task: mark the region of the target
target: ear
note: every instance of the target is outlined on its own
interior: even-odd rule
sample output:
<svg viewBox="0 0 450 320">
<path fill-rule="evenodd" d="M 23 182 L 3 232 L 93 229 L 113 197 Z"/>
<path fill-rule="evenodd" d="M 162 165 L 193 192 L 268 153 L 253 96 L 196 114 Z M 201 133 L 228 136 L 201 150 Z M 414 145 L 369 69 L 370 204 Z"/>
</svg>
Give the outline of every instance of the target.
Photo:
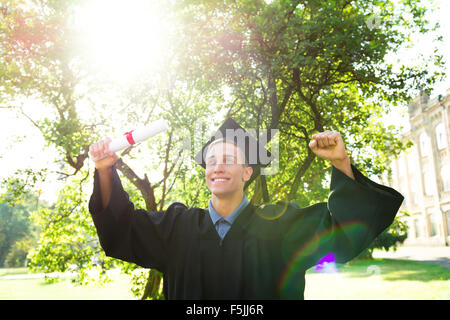
<svg viewBox="0 0 450 320">
<path fill-rule="evenodd" d="M 253 172 L 253 168 L 251 166 L 247 166 L 245 167 L 244 168 L 243 181 L 245 182 L 249 180 L 251 177 Z"/>
</svg>

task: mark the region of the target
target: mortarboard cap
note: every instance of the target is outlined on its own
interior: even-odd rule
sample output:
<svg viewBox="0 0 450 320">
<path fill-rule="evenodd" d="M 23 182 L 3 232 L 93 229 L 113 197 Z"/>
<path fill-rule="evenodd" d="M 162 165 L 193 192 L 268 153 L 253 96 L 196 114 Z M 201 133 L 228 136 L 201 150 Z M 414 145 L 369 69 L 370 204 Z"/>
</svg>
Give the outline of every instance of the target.
<svg viewBox="0 0 450 320">
<path fill-rule="evenodd" d="M 259 142 L 249 133 L 245 130 L 232 118 L 227 118 L 223 124 L 219 128 L 216 132 L 202 148 L 197 154 L 194 159 L 196 163 L 200 165 L 204 168 L 206 168 L 206 160 L 205 162 L 206 153 L 210 144 L 214 141 L 220 139 L 224 139 L 233 143 L 239 147 L 244 153 L 247 164 L 253 168 L 254 173 L 262 167 L 269 165 L 273 158 L 270 152 L 265 149 L 265 142 L 269 139 L 258 139 Z M 256 130 L 250 130 L 255 132 L 256 135 Z"/>
</svg>

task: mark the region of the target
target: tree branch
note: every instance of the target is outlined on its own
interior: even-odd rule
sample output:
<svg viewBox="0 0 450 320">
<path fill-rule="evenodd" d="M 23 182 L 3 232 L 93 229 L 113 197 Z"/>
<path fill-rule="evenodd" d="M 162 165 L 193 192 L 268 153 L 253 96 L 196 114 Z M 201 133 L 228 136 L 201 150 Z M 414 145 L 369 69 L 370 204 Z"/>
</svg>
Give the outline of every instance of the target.
<svg viewBox="0 0 450 320">
<path fill-rule="evenodd" d="M 313 120 L 315 125 L 315 130 L 317 130 L 321 132 L 323 131 L 323 120 L 319 111 L 316 104 L 312 101 L 312 99 L 305 96 L 302 91 L 301 88 L 300 72 L 299 72 L 298 68 L 294 68 L 293 71 L 293 79 L 294 83 L 296 86 L 296 90 L 297 92 L 300 96 L 310 107 L 312 112 L 313 112 L 314 116 Z"/>
<path fill-rule="evenodd" d="M 146 207 L 147 211 L 156 211 L 156 205 L 154 193 L 154 189 L 151 185 L 146 174 L 143 179 L 139 178 L 135 172 L 127 165 L 123 161 L 120 157 L 116 164 L 116 168 L 120 170 L 131 183 L 136 186 L 141 193 L 144 198 L 145 204 L 146 202 Z"/>
<path fill-rule="evenodd" d="M 307 170 L 314 159 L 315 155 L 308 146 L 307 148 L 307 149 L 308 154 L 306 158 L 299 169 L 296 173 L 295 177 L 288 195 L 288 199 L 289 201 L 295 198 L 296 193 L 300 185 L 301 180 L 306 171 Z M 308 142 L 305 143 L 308 144 Z"/>
</svg>

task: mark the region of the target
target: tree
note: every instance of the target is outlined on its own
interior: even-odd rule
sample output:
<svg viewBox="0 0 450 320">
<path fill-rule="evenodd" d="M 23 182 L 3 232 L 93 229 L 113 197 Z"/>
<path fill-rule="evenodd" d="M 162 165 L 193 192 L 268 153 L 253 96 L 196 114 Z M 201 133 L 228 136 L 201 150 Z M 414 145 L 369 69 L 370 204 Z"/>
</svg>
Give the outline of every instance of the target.
<svg viewBox="0 0 450 320">
<path fill-rule="evenodd" d="M 22 239 L 18 240 L 12 245 L 10 250 L 7 255 L 5 261 L 5 267 L 10 267 L 14 268 L 27 266 L 28 262 L 27 257 L 28 254 L 31 250 L 33 245 L 33 241 L 30 236 L 24 236 Z"/>
<path fill-rule="evenodd" d="M 31 169 L 17 170 L 12 177 L 5 178 L 0 181 L 0 188 L 4 191 L 0 195 L 0 265 L 13 266 L 25 263 L 26 256 L 29 250 L 37 241 L 39 230 L 30 222 L 29 217 L 32 211 L 36 210 L 38 206 L 45 207 L 50 206 L 44 201 L 39 201 L 40 191 L 34 192 L 36 186 L 44 181 L 46 169 L 35 171 Z"/>
<path fill-rule="evenodd" d="M 107 268 L 113 265 L 113 259 L 108 259 L 104 254 L 100 247 L 92 220 L 85 204 L 85 193 L 83 187 L 83 179 L 86 179 L 88 172 L 82 172 L 86 175 L 83 177 L 71 177 L 61 191 L 53 208 L 40 208 L 32 213 L 31 218 L 42 230 L 38 246 L 33 251 L 30 255 L 30 267 L 32 271 L 49 272 L 56 272 L 77 271 L 79 282 L 84 283 L 90 280 L 87 272 L 94 267 L 94 255 L 103 262 L 103 268 Z M 100 280 L 105 280 L 107 277 L 100 277 Z"/>
<path fill-rule="evenodd" d="M 427 24 L 426 15 L 427 9 L 418 1 L 410 1 L 394 6 L 394 2 L 362 1 L 244 1 L 183 1 L 180 10 L 184 24 L 183 60 L 197 67 L 190 72 L 214 82 L 213 89 L 226 85 L 232 91 L 227 113 L 242 121 L 245 127 L 279 129 L 280 137 L 280 166 L 287 174 L 259 178 L 268 181 L 257 184 L 268 188 L 259 194 L 273 194 L 272 200 L 286 198 L 290 201 L 299 197 L 304 204 L 324 197 L 323 188 L 313 181 L 322 181 L 328 165 L 315 158 L 308 146 L 312 134 L 332 128 L 351 141 L 346 141 L 354 162 L 370 174 L 378 174 L 387 169 L 384 162 L 388 155 L 396 155 L 407 146 L 396 138 L 398 131 L 393 128 L 384 128 L 378 118 L 393 105 L 404 103 L 420 89 L 430 90 L 434 82 L 442 76 L 442 57 L 437 55 L 422 63 L 411 67 L 406 60 L 397 68 L 383 61 L 387 54 L 396 52 L 409 41 L 413 32 L 426 33 L 432 30 Z M 378 18 L 376 27 L 371 28 L 368 22 L 375 12 Z M 308 196 L 300 187 L 307 187 Z M 439 68 L 433 69 L 435 63 Z"/>
<path fill-rule="evenodd" d="M 7 255 L 14 243 L 18 240 L 24 237 L 28 231 L 29 225 L 27 220 L 28 216 L 28 212 L 24 208 L 23 206 L 13 208 L 3 203 L 0 203 L 0 265 L 3 265 Z"/>
</svg>

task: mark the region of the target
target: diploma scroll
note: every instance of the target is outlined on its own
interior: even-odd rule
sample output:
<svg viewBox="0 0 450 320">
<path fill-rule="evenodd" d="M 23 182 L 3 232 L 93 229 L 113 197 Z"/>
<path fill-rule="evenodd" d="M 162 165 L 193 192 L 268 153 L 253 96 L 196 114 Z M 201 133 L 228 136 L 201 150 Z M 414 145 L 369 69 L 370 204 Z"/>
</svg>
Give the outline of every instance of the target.
<svg viewBox="0 0 450 320">
<path fill-rule="evenodd" d="M 124 133 L 124 135 L 116 138 L 111 141 L 109 145 L 109 150 L 112 152 L 116 152 L 143 141 L 164 131 L 168 129 L 168 125 L 166 120 L 158 120 L 146 126 Z M 95 158 L 90 155 L 90 156 L 93 161 L 97 161 L 103 159 L 104 157 L 99 158 Z"/>
</svg>

